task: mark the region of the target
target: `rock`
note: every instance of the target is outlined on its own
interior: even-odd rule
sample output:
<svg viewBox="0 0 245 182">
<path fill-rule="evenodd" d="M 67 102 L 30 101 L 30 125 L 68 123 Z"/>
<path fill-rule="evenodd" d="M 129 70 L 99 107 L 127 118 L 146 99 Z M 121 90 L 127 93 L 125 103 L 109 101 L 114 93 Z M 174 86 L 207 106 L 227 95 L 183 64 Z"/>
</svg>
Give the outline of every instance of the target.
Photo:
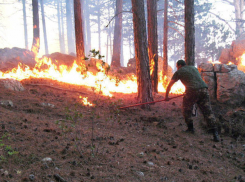
<svg viewBox="0 0 245 182">
<path fill-rule="evenodd" d="M 36 180 L 35 179 L 35 177 L 32 173 L 30 176 L 29 174 L 29 179 L 32 181 Z"/>
<path fill-rule="evenodd" d="M 222 64 L 215 64 L 213 65 L 214 69 L 214 72 L 221 72 L 221 68 Z"/>
<path fill-rule="evenodd" d="M 43 158 L 42 161 L 43 162 L 51 162 L 53 160 L 49 157 L 45 157 L 47 158 Z"/>
<path fill-rule="evenodd" d="M 230 55 L 232 56 L 233 60 L 234 60 L 244 54 L 245 46 L 245 41 L 243 36 L 243 39 L 238 39 L 232 42 L 230 49 Z"/>
<path fill-rule="evenodd" d="M 231 69 L 228 65 L 224 64 L 223 65 L 222 63 L 220 72 L 223 73 L 227 73 L 231 71 Z"/>
<path fill-rule="evenodd" d="M 210 99 L 213 100 L 216 98 L 216 84 L 215 79 L 214 72 L 201 72 L 201 75 L 203 79 L 208 86 L 209 96 L 210 94 Z"/>
<path fill-rule="evenodd" d="M 211 63 L 201 63 L 198 67 L 199 72 L 213 72 L 214 70 L 213 64 Z"/>
<path fill-rule="evenodd" d="M 25 90 L 21 83 L 18 81 L 14 79 L 4 79 L 3 82 L 5 88 L 15 91 L 23 91 Z"/>
<path fill-rule="evenodd" d="M 146 163 L 150 166 L 154 166 L 154 163 L 150 161 L 149 161 Z"/>
<path fill-rule="evenodd" d="M 144 173 L 140 171 L 136 171 L 136 174 L 141 177 L 144 177 Z"/>
<path fill-rule="evenodd" d="M 35 56 L 31 51 L 28 50 L 15 47 L 11 49 L 9 48 L 0 49 L 0 70 L 5 72 L 8 71 L 12 70 L 13 68 L 17 68 L 18 64 L 21 63 L 30 67 L 31 68 L 32 68 L 36 65 Z"/>
<path fill-rule="evenodd" d="M 55 105 L 48 103 L 41 103 L 42 106 L 54 108 L 55 106 Z"/>
<path fill-rule="evenodd" d="M 14 105 L 12 101 L 10 100 L 2 100 L 1 99 L 0 104 L 6 107 L 13 107 Z"/>
<path fill-rule="evenodd" d="M 54 52 L 56 53 L 53 53 L 49 55 L 46 55 L 44 56 L 51 59 L 52 63 L 58 66 L 62 65 L 66 65 L 68 68 L 72 67 L 74 62 L 76 58 L 75 56 L 64 54 L 58 52 Z M 44 57 L 40 58 L 43 59 Z"/>
<path fill-rule="evenodd" d="M 233 41 L 229 49 L 223 49 L 221 55 L 219 59 L 220 62 L 224 64 L 229 64 L 227 63 L 231 62 L 237 65 L 240 60 L 236 58 L 238 58 L 241 57 L 244 53 L 245 48 L 245 44 L 244 33 L 241 37 L 236 39 L 238 40 Z"/>
<path fill-rule="evenodd" d="M 4 176 L 8 176 L 9 174 L 10 173 L 6 170 L 7 171 L 4 171 L 2 175 Z"/>
<path fill-rule="evenodd" d="M 222 50 L 219 60 L 221 63 L 227 64 L 229 62 L 230 58 L 230 50 L 227 48 L 226 48 Z"/>
<path fill-rule="evenodd" d="M 238 106 L 242 104 L 245 100 L 245 73 L 241 71 L 237 70 L 237 66 L 236 65 L 214 64 L 214 66 L 210 63 L 201 63 L 198 68 L 203 79 L 208 86 L 209 88 L 209 92 L 211 101 L 217 101 L 223 104 L 236 105 Z"/>
<path fill-rule="evenodd" d="M 217 99 L 220 103 L 232 105 L 240 105 L 244 102 L 245 96 L 245 74 L 241 71 L 235 69 L 231 71 L 226 73 L 218 73 L 216 74 L 217 80 Z"/>
</svg>

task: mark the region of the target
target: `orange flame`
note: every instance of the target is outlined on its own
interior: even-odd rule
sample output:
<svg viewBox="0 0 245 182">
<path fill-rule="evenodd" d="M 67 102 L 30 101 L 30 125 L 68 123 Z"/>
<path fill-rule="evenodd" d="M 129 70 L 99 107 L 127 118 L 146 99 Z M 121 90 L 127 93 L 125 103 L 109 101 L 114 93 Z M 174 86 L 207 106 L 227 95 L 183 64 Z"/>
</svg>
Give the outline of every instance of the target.
<svg viewBox="0 0 245 182">
<path fill-rule="evenodd" d="M 32 46 L 31 50 L 35 55 L 36 56 L 37 56 L 39 51 L 40 45 L 40 39 L 39 38 L 35 38 L 35 39 Z"/>
<path fill-rule="evenodd" d="M 87 100 L 88 98 L 89 97 L 85 97 L 79 96 L 80 99 L 82 99 L 82 103 L 86 106 L 92 106 L 94 105 Z"/>
<path fill-rule="evenodd" d="M 160 92 L 166 92 L 166 88 L 168 84 L 167 77 L 168 76 L 164 76 L 164 79 L 162 79 L 163 77 L 163 72 L 161 71 L 159 75 L 159 79 L 158 90 Z M 183 94 L 185 91 L 185 86 L 180 82 L 182 81 L 177 81 L 171 88 L 171 89 L 170 93 L 179 94 Z"/>
<path fill-rule="evenodd" d="M 245 53 L 243 53 L 243 55 L 238 59 L 240 60 L 238 66 L 237 66 L 239 70 L 245 72 Z"/>
<path fill-rule="evenodd" d="M 154 59 L 155 55 L 154 55 L 150 62 L 150 75 L 154 74 L 153 73 L 155 64 Z"/>
<path fill-rule="evenodd" d="M 33 69 L 31 69 L 26 65 L 19 64 L 17 68 L 12 69 L 11 71 L 5 72 L 0 72 L 0 79 L 11 78 L 20 81 L 25 79 L 34 78 L 46 78 L 72 84 L 79 85 L 83 85 L 89 87 L 94 91 L 102 94 L 111 97 L 113 92 L 122 93 L 137 93 L 137 77 L 133 74 L 123 79 L 118 83 L 118 80 L 105 74 L 105 71 L 98 72 L 94 74 L 88 71 L 87 70 L 83 76 L 79 70 L 85 70 L 81 68 L 86 66 L 84 65 L 79 66 L 75 60 L 72 66 L 69 70 L 66 65 L 57 66 L 53 64 L 51 59 L 45 57 L 41 59 L 35 58 L 37 63 Z M 185 89 L 183 85 L 179 81 L 179 83 L 174 84 L 171 90 L 171 93 L 183 93 Z M 164 92 L 167 84 L 166 77 L 163 81 L 159 75 L 160 80 L 159 81 L 158 88 L 159 92 Z M 100 68 L 102 71 L 103 69 L 101 66 Z"/>
</svg>

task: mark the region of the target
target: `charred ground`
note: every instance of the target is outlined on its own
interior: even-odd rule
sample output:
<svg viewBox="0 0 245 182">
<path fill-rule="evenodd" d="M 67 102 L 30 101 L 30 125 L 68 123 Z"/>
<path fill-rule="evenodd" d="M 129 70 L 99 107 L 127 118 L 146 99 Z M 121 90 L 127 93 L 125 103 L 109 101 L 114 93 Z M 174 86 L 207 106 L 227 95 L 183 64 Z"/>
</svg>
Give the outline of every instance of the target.
<svg viewBox="0 0 245 182">
<path fill-rule="evenodd" d="M 222 142 L 213 143 L 211 134 L 207 133 L 200 111 L 195 120 L 196 134 L 187 134 L 183 132 L 186 128 L 181 112 L 182 98 L 177 98 L 168 102 L 161 102 L 151 105 L 151 111 L 144 110 L 139 107 L 133 107 L 122 111 L 117 108 L 137 103 L 136 94 L 116 94 L 111 98 L 100 95 L 88 88 L 65 84 L 43 79 L 29 79 L 22 81 L 25 91 L 17 92 L 8 90 L 0 83 L 1 91 L 0 99 L 2 104 L 0 108 L 1 115 L 0 126 L 0 165 L 1 181 L 15 182 L 20 181 L 67 181 L 71 182 L 88 181 L 106 182 L 113 181 L 190 181 L 245 181 L 245 144 L 242 125 L 237 126 L 236 130 L 231 128 L 232 122 L 244 120 L 244 107 L 235 108 L 214 104 L 213 107 L 221 127 L 221 133 Z M 82 104 L 80 96 L 85 97 L 94 104 L 93 108 Z M 163 95 L 155 93 L 154 100 L 163 99 Z M 13 105 L 3 104 L 11 100 Z"/>
</svg>

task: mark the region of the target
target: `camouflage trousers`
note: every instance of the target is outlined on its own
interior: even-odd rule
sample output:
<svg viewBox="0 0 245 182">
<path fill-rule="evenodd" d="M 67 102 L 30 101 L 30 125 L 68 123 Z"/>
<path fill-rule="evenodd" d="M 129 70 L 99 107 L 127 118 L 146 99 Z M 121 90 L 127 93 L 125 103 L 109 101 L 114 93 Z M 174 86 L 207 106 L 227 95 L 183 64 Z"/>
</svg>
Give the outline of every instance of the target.
<svg viewBox="0 0 245 182">
<path fill-rule="evenodd" d="M 200 88 L 202 89 L 190 90 L 186 90 L 186 92 L 183 98 L 183 107 L 182 109 L 184 118 L 187 125 L 193 123 L 192 117 L 192 113 L 193 105 L 196 103 L 200 109 L 203 115 L 209 129 L 213 129 L 216 128 L 216 119 L 213 112 L 211 107 L 209 95 L 208 90 L 207 88 Z"/>
</svg>

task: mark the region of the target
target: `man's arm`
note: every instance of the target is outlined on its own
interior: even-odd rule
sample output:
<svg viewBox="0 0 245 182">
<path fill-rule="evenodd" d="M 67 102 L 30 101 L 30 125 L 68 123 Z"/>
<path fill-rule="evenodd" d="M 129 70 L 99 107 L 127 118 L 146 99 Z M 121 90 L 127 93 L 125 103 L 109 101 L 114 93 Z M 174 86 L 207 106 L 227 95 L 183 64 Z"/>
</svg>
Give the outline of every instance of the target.
<svg viewBox="0 0 245 182">
<path fill-rule="evenodd" d="M 172 86 L 176 81 L 171 79 L 171 80 L 168 85 L 166 90 L 165 97 L 166 101 L 168 98 L 168 96 Z"/>
</svg>

